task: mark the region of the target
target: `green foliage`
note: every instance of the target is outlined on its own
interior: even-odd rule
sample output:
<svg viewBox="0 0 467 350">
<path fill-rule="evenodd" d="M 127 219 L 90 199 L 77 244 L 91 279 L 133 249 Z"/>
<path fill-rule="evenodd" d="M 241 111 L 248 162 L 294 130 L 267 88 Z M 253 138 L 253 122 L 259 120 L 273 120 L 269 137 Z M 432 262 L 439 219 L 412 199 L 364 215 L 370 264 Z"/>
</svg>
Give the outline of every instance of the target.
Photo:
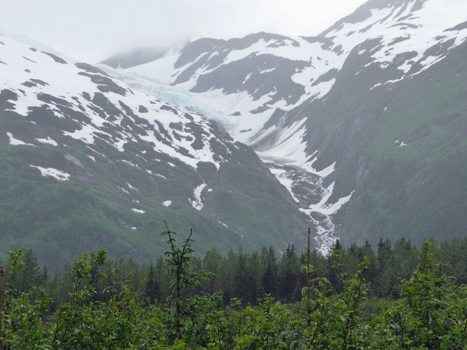
<svg viewBox="0 0 467 350">
<path fill-rule="evenodd" d="M 377 349 L 465 349 L 467 338 L 465 330 L 467 318 L 465 297 L 467 292 L 465 285 L 455 286 L 452 279 L 445 275 L 443 271 L 447 263 L 436 262 L 434 257 L 432 240 L 427 240 L 422 247 L 420 254 L 421 261 L 409 280 L 402 282 L 402 291 L 403 299 L 393 304 L 387 303 L 383 305 L 381 315 L 374 320 L 375 331 L 374 340 Z"/>
<path fill-rule="evenodd" d="M 209 305 L 210 301 L 196 298 L 187 298 L 182 295 L 184 290 L 191 290 L 201 286 L 201 281 L 206 281 L 213 277 L 213 273 L 202 271 L 192 271 L 192 265 L 196 258 L 193 256 L 194 250 L 191 246 L 190 242 L 195 242 L 192 238 L 192 230 L 183 243 L 181 248 L 176 247 L 175 232 L 171 231 L 165 222 L 167 230 L 161 233 L 170 237 L 167 242 L 170 248 L 165 254 L 167 257 L 164 262 L 167 269 L 167 273 L 172 276 L 171 286 L 173 295 L 169 299 L 172 311 L 173 319 L 171 323 L 175 326 L 175 330 L 174 339 L 180 339 L 184 335 L 180 333 L 183 325 L 185 331 L 193 331 L 193 316 L 198 314 L 198 304 L 205 302 Z"/>
<path fill-rule="evenodd" d="M 380 287 L 366 280 L 372 262 L 376 264 L 377 277 L 398 266 L 405 266 L 412 258 L 407 252 L 419 252 L 407 240 L 399 240 L 394 247 L 382 240 L 377 255 L 363 256 L 362 252 L 370 252 L 367 246 L 335 249 L 333 255 L 324 260 L 310 251 L 300 257 L 290 248 L 278 263 L 266 247 L 261 254 L 231 253 L 223 258 L 214 248 L 202 262 L 193 256 L 191 234 L 178 248 L 175 241 L 175 233 L 167 227 L 164 234 L 169 237 L 166 261 L 159 260 L 155 266 L 150 264 L 139 267 L 131 261 L 113 261 L 106 256 L 106 250 L 82 254 L 72 265 L 64 269 L 63 276 L 56 272 L 45 284 L 33 276 L 42 274 L 34 263 L 33 252 L 24 248 L 10 252 L 6 273 L 3 309 L 3 346 L 10 349 L 129 349 L 137 350 L 176 349 L 446 349 L 465 349 L 467 342 L 467 288 L 446 274 L 446 270 L 457 271 L 455 259 L 446 254 L 451 250 L 447 243 L 438 246 L 430 239 L 420 248 L 418 264 L 406 280 L 401 282 L 397 300 L 366 298 L 371 294 L 375 295 Z M 300 301 L 284 304 L 269 296 L 262 297 L 254 306 L 234 297 L 226 304 L 221 293 L 202 293 L 203 288 L 211 289 L 210 280 L 202 280 L 213 275 L 200 270 L 202 266 L 219 272 L 219 287 L 230 280 L 222 277 L 226 264 L 235 264 L 231 279 L 243 278 L 238 274 L 239 268 L 250 269 L 253 261 L 261 272 L 256 278 L 261 281 L 263 275 L 269 275 L 268 266 L 283 273 L 292 269 L 300 260 L 302 273 L 305 283 Z M 141 276 L 147 276 L 160 283 L 161 301 L 151 300 Z M 68 295 L 54 310 L 47 289 L 52 290 L 63 282 Z M 44 285 L 45 289 L 36 287 L 20 292 L 17 286 L 22 284 L 21 274 L 29 270 L 35 283 Z M 339 272 L 338 279 L 342 289 L 339 293 L 327 277 L 331 268 Z M 169 298 L 162 303 L 165 285 L 169 286 Z M 460 249 L 467 246 L 467 241 L 451 243 Z M 325 262 L 334 264 L 326 267 Z"/>
</svg>

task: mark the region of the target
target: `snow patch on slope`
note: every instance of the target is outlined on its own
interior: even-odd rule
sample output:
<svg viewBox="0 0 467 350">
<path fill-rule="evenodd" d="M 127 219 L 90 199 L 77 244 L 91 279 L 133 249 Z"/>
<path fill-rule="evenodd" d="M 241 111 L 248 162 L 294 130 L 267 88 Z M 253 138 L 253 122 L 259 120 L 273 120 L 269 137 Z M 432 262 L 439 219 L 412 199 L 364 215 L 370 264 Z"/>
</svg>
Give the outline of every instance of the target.
<svg viewBox="0 0 467 350">
<path fill-rule="evenodd" d="M 38 166 L 30 165 L 31 167 L 36 168 L 40 171 L 42 176 L 49 176 L 53 177 L 59 181 L 68 181 L 70 176 L 70 174 L 64 172 L 53 168 L 46 168 Z"/>
<path fill-rule="evenodd" d="M 171 200 L 167 200 L 163 202 L 162 201 L 162 205 L 166 207 L 170 207 L 172 205 L 172 201 Z"/>
<path fill-rule="evenodd" d="M 202 184 L 198 186 L 197 186 L 194 191 L 194 196 L 193 194 L 194 199 L 191 201 L 192 207 L 196 209 L 196 210 L 200 210 L 202 209 L 204 205 L 202 202 L 201 195 L 202 191 L 206 186 L 206 184 Z"/>
<path fill-rule="evenodd" d="M 7 136 L 9 137 L 9 141 L 10 145 L 21 145 L 34 146 L 36 145 L 26 143 L 22 141 L 15 138 L 14 137 L 11 132 L 7 132 Z"/>
<path fill-rule="evenodd" d="M 57 142 L 49 137 L 47 137 L 47 139 L 40 138 L 36 138 L 36 141 L 43 143 L 52 145 L 53 146 L 58 146 Z"/>
</svg>

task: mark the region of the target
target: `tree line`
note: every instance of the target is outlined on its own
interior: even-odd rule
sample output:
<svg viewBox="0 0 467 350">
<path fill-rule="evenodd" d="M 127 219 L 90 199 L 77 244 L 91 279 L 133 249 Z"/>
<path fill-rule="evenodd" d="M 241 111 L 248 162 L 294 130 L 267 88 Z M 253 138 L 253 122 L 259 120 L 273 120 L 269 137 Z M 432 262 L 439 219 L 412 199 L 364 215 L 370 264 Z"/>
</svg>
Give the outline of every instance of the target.
<svg viewBox="0 0 467 350">
<path fill-rule="evenodd" d="M 283 303 L 293 303 L 301 301 L 303 288 L 307 286 L 306 276 L 299 269 L 307 262 L 307 252 L 298 252 L 294 246 L 289 246 L 279 258 L 275 253 L 273 247 L 250 253 L 243 252 L 241 248 L 236 251 L 232 250 L 224 257 L 215 246 L 202 257 L 194 257 L 190 268 L 194 271 L 204 271 L 214 274 L 210 281 L 204 281 L 194 290 L 190 291 L 190 295 L 222 293 L 224 305 L 228 305 L 232 297 L 242 301 L 243 305 L 255 305 L 266 294 Z M 396 300 L 400 298 L 400 281 L 409 279 L 415 269 L 420 262 L 420 249 L 404 238 L 400 238 L 392 244 L 389 240 L 380 240 L 375 250 L 368 242 L 362 246 L 343 247 L 338 239 L 327 258 L 316 251 L 310 251 L 310 264 L 322 268 L 319 274 L 329 280 L 332 293 L 340 293 L 343 289 L 342 274 L 353 275 L 358 271 L 358 266 L 367 256 L 369 264 L 364 273 L 364 279 L 369 283 L 368 298 Z M 138 292 L 142 301 L 148 297 L 151 303 L 165 301 L 171 294 L 170 280 L 164 258 L 160 256 L 155 263 L 139 265 L 132 260 L 116 259 L 107 258 L 101 271 L 108 277 L 94 282 L 95 276 L 89 283 L 95 283 L 96 290 L 94 299 L 98 301 L 108 301 L 105 291 L 110 287 L 126 281 L 133 292 Z M 33 250 L 23 248 L 22 262 L 25 268 L 14 275 L 13 282 L 20 293 L 36 288 L 44 288 L 53 300 L 51 305 L 52 309 L 57 309 L 60 304 L 69 300 L 69 291 L 72 286 L 71 271 L 74 265 L 67 265 L 53 273 L 49 273 L 48 268 L 39 264 Z M 450 256 L 454 256 L 444 271 L 459 284 L 467 284 L 467 238 L 434 244 L 433 250 L 440 260 L 446 261 Z M 334 267 L 334 254 L 339 250 L 342 266 Z M 118 277 L 111 273 L 115 270 L 119 271 Z M 11 265 L 11 256 L 6 265 Z"/>
<path fill-rule="evenodd" d="M 240 249 L 223 257 L 215 247 L 200 258 L 193 255 L 191 234 L 179 248 L 175 240 L 176 234 L 167 227 L 169 248 L 164 257 L 159 257 L 155 264 L 136 265 L 133 261 L 109 259 L 105 250 L 81 255 L 75 263 L 51 274 L 39 265 L 32 250 L 23 248 L 9 252 L 9 258 L 1 272 L 1 294 L 0 349 L 211 349 L 302 349 L 306 348 L 329 349 L 383 348 L 394 349 L 465 349 L 467 342 L 467 290 L 464 284 L 467 276 L 467 238 L 438 244 L 428 239 L 420 249 L 403 238 L 392 244 L 387 240 L 380 240 L 375 252 L 370 245 L 343 247 L 337 241 L 331 254 L 325 257 L 315 251 L 298 252 L 292 245 L 278 259 L 272 247 L 263 249 L 259 252 L 245 253 Z"/>
</svg>

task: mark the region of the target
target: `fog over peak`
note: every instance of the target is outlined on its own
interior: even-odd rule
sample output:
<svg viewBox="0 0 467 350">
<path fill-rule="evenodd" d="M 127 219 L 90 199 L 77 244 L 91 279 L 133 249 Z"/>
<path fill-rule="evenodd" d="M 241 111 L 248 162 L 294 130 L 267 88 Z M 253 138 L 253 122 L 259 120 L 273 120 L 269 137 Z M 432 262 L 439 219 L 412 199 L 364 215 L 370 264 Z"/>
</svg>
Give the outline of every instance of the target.
<svg viewBox="0 0 467 350">
<path fill-rule="evenodd" d="M 94 63 L 102 60 L 116 53 L 146 46 L 163 48 L 195 38 L 206 37 L 226 39 L 263 31 L 291 36 L 306 35 L 316 35 L 363 4 L 366 0 L 330 0 L 326 1 L 306 0 L 291 0 L 286 3 L 281 0 L 175 0 L 169 1 L 149 0 L 0 0 L 2 10 L 0 14 L 0 32 L 7 32 L 25 35 L 79 60 Z"/>
</svg>

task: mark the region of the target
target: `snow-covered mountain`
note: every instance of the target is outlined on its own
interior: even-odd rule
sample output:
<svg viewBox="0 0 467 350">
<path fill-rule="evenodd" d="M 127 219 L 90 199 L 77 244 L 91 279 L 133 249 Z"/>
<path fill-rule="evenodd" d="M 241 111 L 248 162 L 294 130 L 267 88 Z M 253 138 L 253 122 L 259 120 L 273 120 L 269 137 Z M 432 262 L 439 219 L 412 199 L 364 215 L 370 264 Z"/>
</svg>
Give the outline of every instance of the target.
<svg viewBox="0 0 467 350">
<path fill-rule="evenodd" d="M 370 121 L 362 111 L 350 113 L 365 96 L 384 91 L 390 96 L 392 90 L 423 74 L 465 43 L 467 36 L 467 2 L 460 0 L 371 0 L 316 37 L 288 37 L 265 33 L 252 34 L 243 38 L 227 40 L 200 39 L 168 51 L 163 57 L 148 63 L 127 68 L 124 72 L 153 79 L 190 92 L 201 103 L 222 112 L 229 122 L 225 123 L 234 138 L 253 147 L 262 160 L 268 163 L 272 171 L 318 228 L 320 235 L 317 239 L 323 251 L 327 252 L 338 234 L 334 217 L 367 177 L 372 160 L 363 151 L 371 141 L 368 137 L 354 148 L 349 147 L 359 132 L 371 133 L 377 120 Z M 391 103 L 390 98 L 378 111 L 364 112 L 379 117 Z M 390 141 L 403 148 L 407 143 L 399 138 Z M 365 101 L 366 109 L 370 102 Z"/>
<path fill-rule="evenodd" d="M 145 64 L 131 67 L 125 70 L 170 84 L 182 87 L 196 94 L 200 100 L 223 111 L 232 121 L 232 133 L 234 138 L 249 143 L 257 141 L 268 128 L 272 116 L 278 119 L 279 110 L 288 111 L 308 100 L 322 99 L 329 93 L 345 63 L 348 59 L 366 61 L 359 74 L 377 71 L 379 80 L 371 87 L 409 77 L 427 68 L 444 57 L 448 51 L 463 42 L 467 36 L 465 16 L 467 6 L 463 0 L 413 0 L 383 1 L 379 0 L 368 2 L 349 16 L 341 20 L 317 37 L 296 37 L 292 38 L 266 33 L 252 34 L 240 39 L 223 40 L 209 39 L 200 39 L 168 52 L 164 57 Z"/>
<path fill-rule="evenodd" d="M 164 247 L 158 233 L 163 231 L 165 219 L 173 229 L 187 233 L 191 227 L 198 237 L 200 252 L 216 246 L 223 250 L 240 247 L 249 250 L 271 245 L 280 252 L 290 244 L 304 245 L 307 219 L 301 214 L 289 194 L 270 173 L 251 148 L 232 139 L 221 123 L 187 110 L 178 109 L 151 95 L 135 90 L 90 64 L 69 62 L 57 55 L 18 42 L 0 34 L 0 107 L 1 189 L 0 240 L 3 252 L 17 245 L 31 245 L 41 259 L 56 257 L 59 265 L 79 253 L 105 246 L 115 256 L 130 256 L 140 261 L 155 259 Z"/>
</svg>

